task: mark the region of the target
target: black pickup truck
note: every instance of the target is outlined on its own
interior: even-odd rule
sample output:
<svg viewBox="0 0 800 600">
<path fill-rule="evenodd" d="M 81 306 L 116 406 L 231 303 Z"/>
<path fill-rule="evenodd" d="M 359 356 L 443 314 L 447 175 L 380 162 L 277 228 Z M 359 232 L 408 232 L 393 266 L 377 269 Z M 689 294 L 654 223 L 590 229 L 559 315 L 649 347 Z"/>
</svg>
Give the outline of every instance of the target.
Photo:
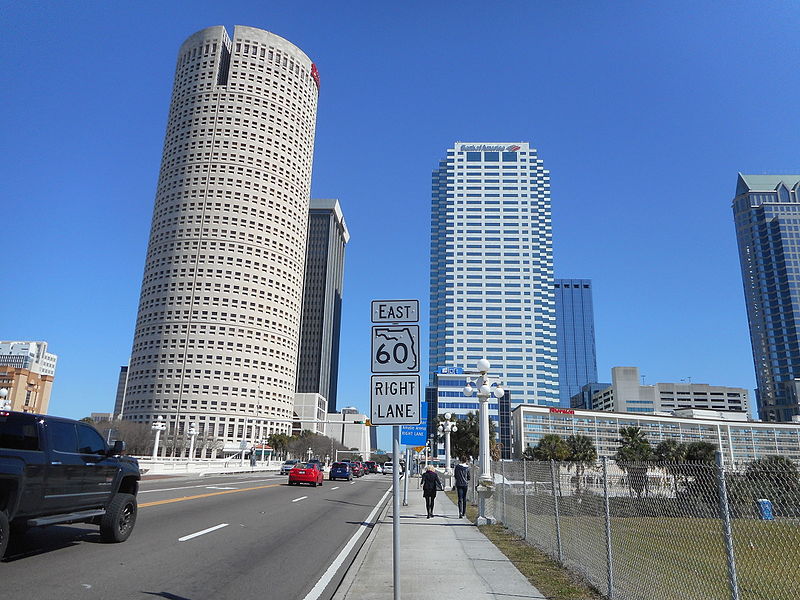
<svg viewBox="0 0 800 600">
<path fill-rule="evenodd" d="M 117 440 L 111 448 L 91 425 L 65 418 L 0 410 L 0 559 L 5 552 L 11 532 L 24 532 L 28 527 L 79 522 L 98 523 L 102 540 L 110 542 L 122 542 L 128 538 L 135 524 L 137 513 L 136 497 L 140 473 L 137 460 L 122 455 L 125 443 Z"/>
</svg>

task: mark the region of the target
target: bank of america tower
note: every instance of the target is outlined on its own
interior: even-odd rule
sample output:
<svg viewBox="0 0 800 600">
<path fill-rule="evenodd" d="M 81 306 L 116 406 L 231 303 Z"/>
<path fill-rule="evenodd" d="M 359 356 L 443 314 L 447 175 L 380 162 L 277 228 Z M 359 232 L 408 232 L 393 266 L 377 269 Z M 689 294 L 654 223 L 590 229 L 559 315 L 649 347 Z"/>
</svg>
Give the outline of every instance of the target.
<svg viewBox="0 0 800 600">
<path fill-rule="evenodd" d="M 533 403 L 557 406 L 559 402 L 556 333 L 556 313 L 553 286 L 552 236 L 549 174 L 529 143 L 457 143 L 450 149 L 433 174 L 432 200 L 430 298 L 430 377 L 434 385 L 434 374 L 442 367 L 473 368 L 479 358 L 487 358 L 492 365 L 491 374 L 499 379 L 510 393 L 511 404 Z M 454 399 L 453 404 L 475 402 L 469 398 Z"/>
</svg>

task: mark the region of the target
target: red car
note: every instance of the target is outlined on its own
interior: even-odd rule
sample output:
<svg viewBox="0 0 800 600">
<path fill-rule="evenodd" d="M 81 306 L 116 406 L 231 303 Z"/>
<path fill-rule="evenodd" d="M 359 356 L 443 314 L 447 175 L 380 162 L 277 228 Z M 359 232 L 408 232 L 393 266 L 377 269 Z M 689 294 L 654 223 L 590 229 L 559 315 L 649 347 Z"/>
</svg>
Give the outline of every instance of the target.
<svg viewBox="0 0 800 600">
<path fill-rule="evenodd" d="M 288 482 L 290 486 L 295 484 L 306 483 L 315 486 L 323 486 L 323 472 L 318 463 L 301 463 L 290 470 Z"/>
<path fill-rule="evenodd" d="M 358 461 L 351 462 L 352 467 L 353 465 L 354 475 L 357 477 L 362 477 L 365 473 L 365 471 L 362 463 Z"/>
</svg>

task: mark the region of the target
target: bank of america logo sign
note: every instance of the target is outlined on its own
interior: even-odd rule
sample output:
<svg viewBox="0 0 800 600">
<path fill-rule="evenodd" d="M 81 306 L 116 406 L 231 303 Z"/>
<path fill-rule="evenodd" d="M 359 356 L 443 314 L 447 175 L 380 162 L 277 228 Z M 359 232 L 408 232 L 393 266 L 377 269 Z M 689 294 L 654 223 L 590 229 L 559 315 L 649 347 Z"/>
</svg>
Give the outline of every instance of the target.
<svg viewBox="0 0 800 600">
<path fill-rule="evenodd" d="M 516 145 L 511 145 L 506 148 L 506 151 L 513 152 L 518 151 L 521 147 L 522 146 Z"/>
</svg>

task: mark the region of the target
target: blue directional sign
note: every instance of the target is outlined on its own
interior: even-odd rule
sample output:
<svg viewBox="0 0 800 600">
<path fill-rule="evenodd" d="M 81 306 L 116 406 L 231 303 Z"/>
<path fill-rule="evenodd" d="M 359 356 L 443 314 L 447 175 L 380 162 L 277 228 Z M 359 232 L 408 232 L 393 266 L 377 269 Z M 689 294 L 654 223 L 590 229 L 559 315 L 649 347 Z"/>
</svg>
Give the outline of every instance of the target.
<svg viewBox="0 0 800 600">
<path fill-rule="evenodd" d="M 419 425 L 401 425 L 401 443 L 407 446 L 424 446 L 427 441 L 427 402 L 420 402 L 421 421 Z"/>
</svg>

